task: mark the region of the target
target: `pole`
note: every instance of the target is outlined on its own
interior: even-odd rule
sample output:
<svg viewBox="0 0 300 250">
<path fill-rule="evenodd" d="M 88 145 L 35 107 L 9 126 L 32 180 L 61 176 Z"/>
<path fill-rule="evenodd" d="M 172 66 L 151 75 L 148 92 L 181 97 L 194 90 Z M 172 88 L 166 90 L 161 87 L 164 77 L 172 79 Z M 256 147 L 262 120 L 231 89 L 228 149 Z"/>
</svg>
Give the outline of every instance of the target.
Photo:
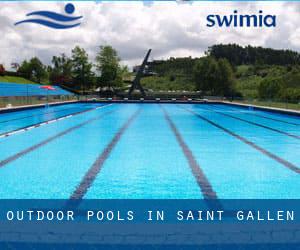
<svg viewBox="0 0 300 250">
<path fill-rule="evenodd" d="M 46 106 L 48 109 L 49 103 L 49 89 L 47 89 L 47 102 Z"/>
<path fill-rule="evenodd" d="M 28 83 L 26 84 L 27 88 L 27 96 L 26 101 L 27 99 L 27 106 L 29 103 L 29 96 Z"/>
<path fill-rule="evenodd" d="M 85 92 L 85 88 L 84 73 L 84 62 L 82 65 L 82 75 L 81 73 L 82 77 L 82 93 L 84 96 Z"/>
</svg>

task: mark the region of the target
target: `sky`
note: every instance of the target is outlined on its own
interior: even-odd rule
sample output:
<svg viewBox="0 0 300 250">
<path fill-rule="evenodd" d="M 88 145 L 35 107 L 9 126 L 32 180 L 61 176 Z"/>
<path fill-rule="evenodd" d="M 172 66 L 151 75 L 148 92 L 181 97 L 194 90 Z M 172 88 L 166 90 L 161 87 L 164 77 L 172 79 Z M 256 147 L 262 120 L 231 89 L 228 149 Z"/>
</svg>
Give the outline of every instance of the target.
<svg viewBox="0 0 300 250">
<path fill-rule="evenodd" d="M 48 28 L 35 24 L 25 24 L 14 26 L 15 22 L 26 19 L 26 14 L 33 11 L 48 10 L 64 14 L 64 8 L 67 2 L 0 2 L 0 31 L 1 35 L 0 44 L 0 64 L 3 63 L 9 69 L 12 62 L 21 62 L 25 59 L 29 59 L 35 56 L 39 57 L 44 64 L 50 64 L 52 56 L 62 53 L 71 55 L 71 49 L 78 45 L 85 48 L 93 62 L 100 45 L 111 45 L 118 51 L 123 64 L 132 66 L 140 63 L 149 47 L 153 50 L 151 59 L 165 59 L 171 57 L 182 57 L 186 56 L 197 57 L 203 56 L 208 47 L 214 44 L 237 43 L 241 45 L 248 45 L 268 47 L 279 49 L 289 49 L 300 51 L 300 2 L 258 2 L 191 2 L 187 3 L 169 2 L 74 2 L 75 8 L 74 16 L 83 15 L 80 27 L 64 30 L 57 30 Z M 277 15 L 277 28 L 234 28 L 222 28 L 216 27 L 210 28 L 206 26 L 206 16 L 210 14 L 231 15 L 235 9 L 242 14 L 257 14 L 260 9 L 265 14 Z"/>
</svg>

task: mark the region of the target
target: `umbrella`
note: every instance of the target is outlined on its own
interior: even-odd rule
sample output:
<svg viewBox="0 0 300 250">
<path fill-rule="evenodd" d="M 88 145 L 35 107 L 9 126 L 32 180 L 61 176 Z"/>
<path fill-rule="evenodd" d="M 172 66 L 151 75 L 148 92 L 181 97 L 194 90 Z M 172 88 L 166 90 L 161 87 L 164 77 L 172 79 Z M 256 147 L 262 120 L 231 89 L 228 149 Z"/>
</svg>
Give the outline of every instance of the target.
<svg viewBox="0 0 300 250">
<path fill-rule="evenodd" d="M 56 89 L 52 86 L 48 85 L 44 85 L 39 88 L 50 90 L 54 90 Z"/>
<path fill-rule="evenodd" d="M 48 93 L 51 89 L 52 91 L 56 89 L 52 86 L 48 85 L 44 85 L 40 87 L 40 88 L 48 90 L 47 91 L 47 107 L 48 105 Z"/>
</svg>

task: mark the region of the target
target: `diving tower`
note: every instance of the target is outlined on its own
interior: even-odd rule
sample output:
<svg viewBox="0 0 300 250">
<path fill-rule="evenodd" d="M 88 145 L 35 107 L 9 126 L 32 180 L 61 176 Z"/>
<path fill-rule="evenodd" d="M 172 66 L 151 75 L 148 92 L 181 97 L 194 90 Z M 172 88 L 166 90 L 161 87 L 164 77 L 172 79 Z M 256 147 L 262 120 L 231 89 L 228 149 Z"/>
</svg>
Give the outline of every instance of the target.
<svg viewBox="0 0 300 250">
<path fill-rule="evenodd" d="M 132 92 L 136 89 L 139 90 L 143 97 L 147 96 L 143 88 L 140 83 L 140 80 L 144 73 L 145 67 L 149 58 L 151 51 L 151 49 L 149 49 L 143 61 L 141 66 L 139 67 L 136 75 L 133 81 L 128 93 L 128 97 L 131 97 Z"/>
</svg>

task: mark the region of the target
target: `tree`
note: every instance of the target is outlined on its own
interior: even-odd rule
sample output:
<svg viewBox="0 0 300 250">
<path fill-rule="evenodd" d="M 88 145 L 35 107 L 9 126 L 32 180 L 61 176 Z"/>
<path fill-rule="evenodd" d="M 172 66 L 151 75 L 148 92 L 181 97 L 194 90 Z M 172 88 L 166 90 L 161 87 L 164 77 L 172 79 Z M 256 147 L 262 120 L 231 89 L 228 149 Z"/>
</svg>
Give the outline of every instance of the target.
<svg viewBox="0 0 300 250">
<path fill-rule="evenodd" d="M 259 85 L 258 90 L 259 97 L 263 99 L 272 99 L 278 97 L 283 85 L 282 79 L 278 78 L 274 78 L 276 79 L 266 79 L 262 81 Z"/>
<path fill-rule="evenodd" d="M 269 48 L 253 47 L 249 45 L 245 47 L 235 44 L 229 44 L 225 45 L 221 44 L 211 46 L 206 54 L 215 57 L 216 59 L 225 58 L 233 65 L 252 64 L 258 64 L 263 65 L 261 64 L 276 65 L 296 65 L 300 63 L 300 54 L 296 52 L 289 50 L 277 50 Z"/>
<path fill-rule="evenodd" d="M 21 63 L 21 64 L 17 72 L 24 77 L 28 79 L 32 78 L 31 77 L 31 68 L 30 63 L 25 60 Z"/>
<path fill-rule="evenodd" d="M 5 69 L 3 65 L 1 63 L 0 66 L 0 76 L 4 76 L 5 74 Z"/>
<path fill-rule="evenodd" d="M 30 64 L 31 74 L 31 79 L 38 82 L 39 83 L 41 83 L 41 80 L 44 78 L 46 78 L 47 74 L 46 68 L 42 63 L 37 57 L 35 57 L 31 59 L 29 63 Z"/>
<path fill-rule="evenodd" d="M 234 86 L 234 75 L 233 70 L 230 64 L 227 59 L 221 59 L 217 61 L 218 66 L 217 75 L 217 79 L 215 83 L 214 89 L 214 93 L 217 95 L 231 96 L 233 92 Z"/>
<path fill-rule="evenodd" d="M 36 56 L 29 61 L 24 60 L 18 70 L 18 73 L 27 78 L 33 81 L 39 82 L 40 84 L 42 79 L 47 78 L 47 73 L 46 68 L 42 63 Z"/>
<path fill-rule="evenodd" d="M 100 49 L 96 57 L 96 68 L 100 75 L 99 81 L 99 85 L 103 85 L 111 87 L 120 85 L 122 81 L 122 74 L 128 69 L 126 68 L 121 68 L 119 64 L 120 63 L 120 59 L 118 56 L 117 51 L 110 46 L 100 46 Z"/>
<path fill-rule="evenodd" d="M 279 96 L 280 94 L 280 99 L 283 101 L 287 101 L 295 103 L 299 103 L 300 97 L 300 89 L 292 88 L 286 88 L 282 91 L 280 91 Z"/>
<path fill-rule="evenodd" d="M 194 70 L 194 79 L 196 83 L 196 88 L 204 92 L 209 92 L 209 94 L 223 96 L 228 96 L 232 94 L 234 81 L 234 75 L 233 70 L 230 64 L 227 59 L 223 59 L 217 60 L 212 57 L 205 57 L 200 59 L 195 63 Z"/>
<path fill-rule="evenodd" d="M 204 92 L 208 92 L 208 91 L 212 92 L 214 88 L 215 84 L 216 80 L 217 82 L 218 66 L 217 62 L 214 58 L 210 57 L 203 57 L 205 58 L 198 59 L 195 64 L 193 71 L 194 79 L 196 84 L 196 88 Z"/>
<path fill-rule="evenodd" d="M 75 86 L 83 91 L 84 91 L 88 88 L 90 88 L 93 84 L 93 78 L 92 65 L 89 61 L 88 55 L 84 49 L 79 47 L 80 46 L 76 46 L 72 51 L 72 73 Z"/>
<path fill-rule="evenodd" d="M 52 60 L 52 64 L 53 66 L 49 68 L 49 72 L 50 76 L 49 79 L 51 83 L 59 85 L 60 84 L 66 85 L 70 85 L 72 82 L 72 60 L 65 55 L 66 54 L 62 54 L 59 56 L 53 56 Z"/>
</svg>

